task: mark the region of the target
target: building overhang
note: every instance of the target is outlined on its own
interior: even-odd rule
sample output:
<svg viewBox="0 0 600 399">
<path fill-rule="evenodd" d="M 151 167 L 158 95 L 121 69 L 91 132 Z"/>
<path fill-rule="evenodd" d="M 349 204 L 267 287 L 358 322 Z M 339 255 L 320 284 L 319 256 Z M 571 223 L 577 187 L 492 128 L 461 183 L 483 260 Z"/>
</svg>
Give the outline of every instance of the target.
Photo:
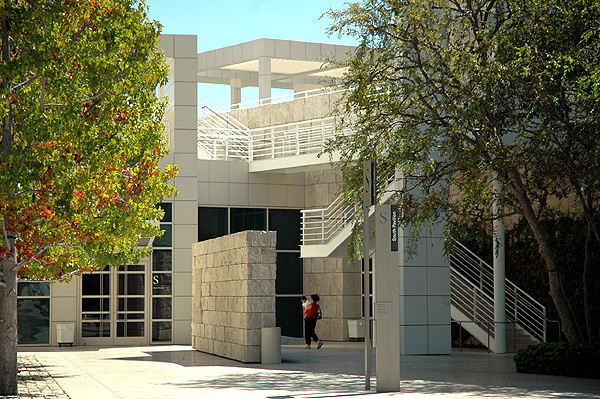
<svg viewBox="0 0 600 399">
<path fill-rule="evenodd" d="M 260 71 L 260 59 L 266 57 L 270 59 L 270 70 L 272 87 L 287 88 L 294 88 L 294 84 L 322 85 L 324 81 L 339 79 L 343 76 L 345 69 L 331 65 L 327 62 L 328 58 L 344 62 L 354 51 L 356 47 L 350 46 L 264 38 L 209 51 L 198 53 L 198 82 L 228 84 L 234 82 L 241 87 L 248 86 L 258 86 Z"/>
</svg>

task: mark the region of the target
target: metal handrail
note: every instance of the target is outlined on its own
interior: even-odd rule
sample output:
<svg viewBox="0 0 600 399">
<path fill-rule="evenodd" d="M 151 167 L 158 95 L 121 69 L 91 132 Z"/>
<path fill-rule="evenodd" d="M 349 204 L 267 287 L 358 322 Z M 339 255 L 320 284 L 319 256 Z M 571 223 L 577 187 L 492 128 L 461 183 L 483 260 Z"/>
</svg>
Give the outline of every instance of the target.
<svg viewBox="0 0 600 399">
<path fill-rule="evenodd" d="M 308 154 L 318 154 L 323 152 L 326 142 L 338 136 L 350 134 L 350 129 L 346 128 L 338 131 L 334 116 L 284 124 L 282 124 L 266 127 L 251 129 L 250 134 L 252 138 L 251 143 L 251 154 L 250 161 L 265 159 L 273 159 Z"/>
<path fill-rule="evenodd" d="M 197 148 L 199 159 L 237 159 L 248 160 L 251 138 L 249 130 L 245 125 L 230 115 L 222 112 L 218 107 L 209 102 L 204 102 L 199 109 L 203 112 L 198 119 Z"/>
<path fill-rule="evenodd" d="M 301 216 L 302 228 L 301 235 L 302 245 L 326 245 L 343 229 L 347 226 L 354 224 L 357 213 L 357 207 L 353 204 L 344 203 L 345 194 L 339 194 L 327 208 L 309 209 L 301 210 Z M 396 192 L 399 179 L 395 174 L 391 174 L 384 179 L 386 188 L 383 192 L 379 200 L 382 204 L 386 201 Z"/>
<path fill-rule="evenodd" d="M 280 158 L 308 154 L 319 154 L 323 152 L 326 143 L 338 136 L 351 134 L 349 128 L 338 129 L 334 116 L 258 128 L 250 129 L 215 105 L 207 101 L 201 106 L 202 114 L 198 120 L 198 157 L 212 159 L 241 159 L 249 161 Z M 321 94 L 329 93 L 325 91 Z"/>
<path fill-rule="evenodd" d="M 506 314 L 507 320 L 516 322 L 525 330 L 534 337 L 542 342 L 546 342 L 546 311 L 545 307 L 509 280 L 505 279 Z M 452 273 L 460 273 L 463 278 L 465 283 L 477 287 L 482 291 L 489 300 L 493 309 L 493 268 L 458 241 L 452 238 L 453 248 L 450 259 Z"/>
<path fill-rule="evenodd" d="M 450 257 L 451 267 L 452 303 L 469 317 L 476 321 L 478 314 L 493 319 L 494 297 L 493 268 L 458 241 L 453 240 L 454 247 Z M 302 245 L 325 245 L 332 241 L 345 227 L 352 224 L 357 214 L 355 207 L 344 204 L 341 194 L 326 208 L 302 210 Z M 517 323 L 534 338 L 542 342 L 546 341 L 546 308 L 506 278 L 505 282 L 506 296 L 506 316 L 508 321 Z M 480 326 L 489 335 L 493 336 L 494 332 L 486 330 L 484 326 Z M 386 191 L 393 192 L 389 187 Z"/>
</svg>

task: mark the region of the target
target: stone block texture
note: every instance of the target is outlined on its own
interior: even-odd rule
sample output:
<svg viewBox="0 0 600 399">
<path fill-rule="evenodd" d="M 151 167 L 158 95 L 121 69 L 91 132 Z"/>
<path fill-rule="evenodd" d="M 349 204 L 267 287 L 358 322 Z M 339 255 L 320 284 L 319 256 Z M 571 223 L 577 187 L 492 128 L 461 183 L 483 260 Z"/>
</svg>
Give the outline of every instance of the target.
<svg viewBox="0 0 600 399">
<path fill-rule="evenodd" d="M 347 259 L 337 258 L 306 258 L 304 262 L 304 290 L 307 295 L 317 293 L 321 298 L 320 302 L 324 318 L 317 323 L 316 332 L 320 339 L 335 341 L 349 341 L 348 326 L 348 320 L 361 318 L 361 267 L 359 262 L 349 265 Z M 325 208 L 339 195 L 342 179 L 341 171 L 330 169 L 305 172 L 305 182 L 306 186 L 305 197 L 306 208 Z"/>
<path fill-rule="evenodd" d="M 194 261 L 193 272 L 192 346 L 197 350 L 248 363 L 260 363 L 261 327 L 275 327 L 276 232 L 246 231 L 193 244 L 192 252 Z"/>
</svg>

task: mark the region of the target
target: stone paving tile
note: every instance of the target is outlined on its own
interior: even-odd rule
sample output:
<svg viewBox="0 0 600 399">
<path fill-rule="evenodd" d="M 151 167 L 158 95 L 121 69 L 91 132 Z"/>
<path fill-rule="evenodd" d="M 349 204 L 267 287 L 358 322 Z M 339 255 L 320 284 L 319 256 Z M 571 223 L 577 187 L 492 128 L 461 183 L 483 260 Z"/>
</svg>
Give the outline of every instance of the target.
<svg viewBox="0 0 600 399">
<path fill-rule="evenodd" d="M 15 396 L 0 396 L 1 399 L 70 399 L 57 382 L 52 378 L 44 367 L 40 363 L 34 355 L 18 355 L 18 390 L 19 394 Z"/>
</svg>

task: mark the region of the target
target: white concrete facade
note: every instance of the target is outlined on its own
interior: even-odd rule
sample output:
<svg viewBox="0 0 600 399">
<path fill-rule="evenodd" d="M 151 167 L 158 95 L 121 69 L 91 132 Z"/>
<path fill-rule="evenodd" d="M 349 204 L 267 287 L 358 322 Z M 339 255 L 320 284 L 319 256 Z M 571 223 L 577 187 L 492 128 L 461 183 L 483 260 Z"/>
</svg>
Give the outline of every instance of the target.
<svg viewBox="0 0 600 399">
<path fill-rule="evenodd" d="M 90 297 L 99 301 L 100 310 L 85 313 L 87 296 L 83 294 L 92 280 L 78 277 L 69 284 L 53 284 L 49 294 L 49 340 L 45 344 L 56 345 L 56 323 L 75 323 L 75 345 L 163 344 L 190 344 L 192 335 L 192 246 L 198 239 L 200 210 L 216 210 L 229 217 L 219 227 L 222 235 L 232 233 L 236 211 L 251 211 L 264 216 L 267 229 L 277 212 L 328 207 L 339 193 L 342 182 L 341 173 L 330 165 L 326 156 L 319 157 L 300 148 L 273 147 L 270 154 L 257 145 L 258 134 L 265 145 L 300 136 L 301 131 L 327 130 L 321 122 L 330 116 L 340 93 L 317 92 L 308 94 L 301 91 L 321 88 L 326 76 L 340 77 L 344 70 L 323 68 L 323 56 L 345 57 L 352 47 L 269 39 L 262 39 L 197 54 L 197 37 L 186 35 L 162 35 L 160 42 L 170 69 L 168 83 L 159 93 L 171 100 L 165 115 L 165 126 L 171 152 L 162 162 L 179 165 L 179 173 L 173 182 L 179 191 L 176 196 L 165 201 L 171 208 L 171 219 L 160 224 L 170 231 L 171 242 L 155 249 L 155 254 L 137 270 L 109 271 L 100 274 L 99 291 L 110 286 L 109 295 L 100 291 Z M 402 347 L 403 353 L 448 353 L 450 338 L 449 281 L 448 264 L 441 257 L 441 244 L 436 241 L 436 252 L 430 249 L 430 237 L 426 237 L 427 255 L 400 262 L 400 312 L 401 336 L 419 340 L 419 345 L 408 344 Z M 324 318 L 318 322 L 317 333 L 322 340 L 348 341 L 348 320 L 361 318 L 361 267 L 348 266 L 344 248 L 335 252 L 338 257 L 301 259 L 299 281 L 291 281 L 294 290 L 278 286 L 277 303 L 289 307 L 302 295 L 320 294 Z M 198 82 L 230 84 L 232 105 L 218 115 L 233 119 L 245 128 L 236 131 L 236 137 L 252 142 L 255 149 L 246 153 L 220 155 L 232 145 L 231 135 L 212 147 L 217 155 L 200 154 L 198 147 L 199 133 L 197 87 Z M 136 315 L 145 323 L 143 334 L 118 340 L 120 315 L 117 307 L 129 298 L 116 292 L 119 281 L 139 281 L 145 288 L 130 299 L 145 302 Z M 239 105 L 241 89 L 247 86 L 259 86 L 259 100 L 256 107 Z M 289 101 L 270 100 L 272 87 L 294 90 Z M 299 248 L 277 248 L 277 256 L 290 258 L 291 265 L 301 255 Z M 84 329 L 91 314 L 98 336 L 85 336 Z M 414 320 L 431 324 L 424 330 L 411 327 Z M 165 271 L 157 255 L 170 259 L 170 269 Z M 103 311 L 103 300 L 108 300 L 109 308 Z M 228 118 L 223 127 L 232 123 Z M 171 328 L 163 334 L 160 329 Z"/>
</svg>

